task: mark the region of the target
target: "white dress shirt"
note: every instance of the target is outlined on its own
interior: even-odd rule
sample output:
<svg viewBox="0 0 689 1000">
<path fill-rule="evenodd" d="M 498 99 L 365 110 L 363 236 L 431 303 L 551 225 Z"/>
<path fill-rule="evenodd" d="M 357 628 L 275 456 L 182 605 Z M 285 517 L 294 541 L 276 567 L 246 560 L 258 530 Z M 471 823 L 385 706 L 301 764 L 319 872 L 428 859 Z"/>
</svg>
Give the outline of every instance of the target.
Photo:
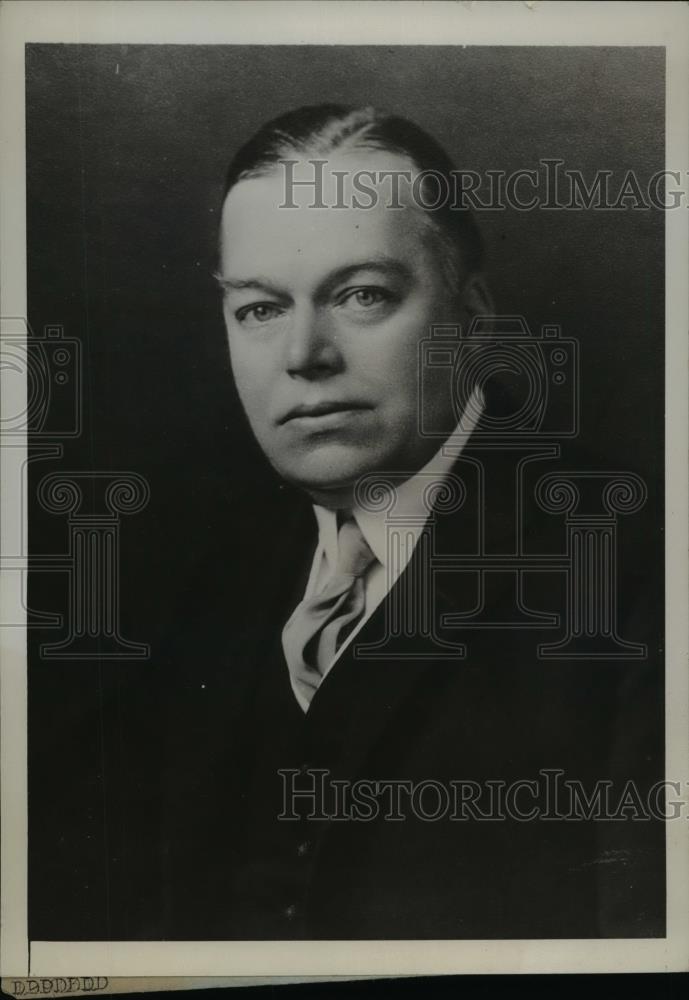
<svg viewBox="0 0 689 1000">
<path fill-rule="evenodd" d="M 393 564 L 388 556 L 387 511 L 373 512 L 356 505 L 351 512 L 376 559 L 365 577 L 365 607 L 362 617 L 323 672 L 325 676 L 392 588 L 408 563 L 429 516 L 423 493 L 429 486 L 429 476 L 439 482 L 447 476 L 478 421 L 483 407 L 480 391 L 476 390 L 456 428 L 428 463 L 418 472 L 396 487 L 395 516 L 401 515 L 410 520 L 405 525 L 405 535 L 408 541 Z M 305 592 L 304 599 L 308 599 L 322 590 L 333 575 L 337 559 L 337 513 L 314 503 L 313 508 L 318 526 L 319 535 Z M 298 702 L 305 713 L 309 704 L 292 684 Z"/>
</svg>

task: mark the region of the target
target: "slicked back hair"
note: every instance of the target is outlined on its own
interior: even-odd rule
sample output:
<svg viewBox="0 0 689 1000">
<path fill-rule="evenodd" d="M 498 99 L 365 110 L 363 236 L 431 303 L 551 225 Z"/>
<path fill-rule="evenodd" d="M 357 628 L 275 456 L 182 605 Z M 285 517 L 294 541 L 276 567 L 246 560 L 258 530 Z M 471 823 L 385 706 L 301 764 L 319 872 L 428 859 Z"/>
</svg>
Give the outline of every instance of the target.
<svg viewBox="0 0 689 1000">
<path fill-rule="evenodd" d="M 439 241 L 443 274 L 452 291 L 458 293 L 467 274 L 481 270 L 483 262 L 482 240 L 475 220 L 469 209 L 453 206 L 453 163 L 440 144 L 416 124 L 402 117 L 384 114 L 371 107 L 352 107 L 336 104 L 322 104 L 293 110 L 268 122 L 237 152 L 227 171 L 222 203 L 232 188 L 240 181 L 272 174 L 281 162 L 291 159 L 321 159 L 335 152 L 359 149 L 386 151 L 407 157 L 415 169 L 443 178 L 443 188 L 450 196 L 436 208 L 425 207 L 437 199 L 437 189 L 424 198 L 422 206 Z M 439 181 L 425 179 L 424 184 L 437 185 Z"/>
</svg>

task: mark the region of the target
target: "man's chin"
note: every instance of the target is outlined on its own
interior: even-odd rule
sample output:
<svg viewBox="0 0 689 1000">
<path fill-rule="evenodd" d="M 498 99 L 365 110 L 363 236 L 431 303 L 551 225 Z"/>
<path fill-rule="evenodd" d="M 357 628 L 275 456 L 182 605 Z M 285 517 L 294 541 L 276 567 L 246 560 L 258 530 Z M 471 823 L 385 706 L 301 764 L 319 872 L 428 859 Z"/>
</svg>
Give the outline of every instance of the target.
<svg viewBox="0 0 689 1000">
<path fill-rule="evenodd" d="M 359 449 L 353 456 L 349 449 L 334 448 L 327 451 L 321 448 L 318 455 L 312 454 L 300 461 L 288 464 L 283 461 L 277 461 L 273 463 L 279 474 L 290 484 L 304 491 L 318 504 L 331 508 L 351 506 L 357 482 L 367 474 L 375 472 L 380 466 L 371 455 L 363 455 Z"/>
</svg>

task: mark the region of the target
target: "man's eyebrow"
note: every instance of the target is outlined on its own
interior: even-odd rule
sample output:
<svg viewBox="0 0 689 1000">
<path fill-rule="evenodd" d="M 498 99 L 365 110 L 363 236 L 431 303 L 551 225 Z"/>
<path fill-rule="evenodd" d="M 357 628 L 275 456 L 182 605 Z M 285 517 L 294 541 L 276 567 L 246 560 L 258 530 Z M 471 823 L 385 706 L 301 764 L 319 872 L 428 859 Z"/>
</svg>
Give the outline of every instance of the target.
<svg viewBox="0 0 689 1000">
<path fill-rule="evenodd" d="M 277 296 L 286 296 L 287 293 L 276 286 L 266 278 L 259 277 L 247 279 L 237 279 L 223 275 L 216 271 L 213 276 L 221 288 L 225 291 L 244 290 L 242 289 L 256 290 Z"/>
<path fill-rule="evenodd" d="M 327 294 L 333 287 L 347 280 L 360 271 L 375 271 L 409 281 L 412 277 L 412 271 L 409 266 L 397 258 L 381 255 L 351 263 L 337 268 L 322 279 L 318 287 L 319 295 Z M 226 276 L 216 271 L 213 276 L 224 291 L 255 290 L 281 297 L 289 297 L 289 293 L 277 286 L 267 278 L 259 276 L 244 279 Z"/>
<path fill-rule="evenodd" d="M 336 269 L 323 280 L 320 286 L 328 288 L 347 280 L 358 272 L 372 270 L 408 280 L 412 278 L 412 269 L 402 261 L 397 258 L 382 255 L 355 262 Z"/>
</svg>

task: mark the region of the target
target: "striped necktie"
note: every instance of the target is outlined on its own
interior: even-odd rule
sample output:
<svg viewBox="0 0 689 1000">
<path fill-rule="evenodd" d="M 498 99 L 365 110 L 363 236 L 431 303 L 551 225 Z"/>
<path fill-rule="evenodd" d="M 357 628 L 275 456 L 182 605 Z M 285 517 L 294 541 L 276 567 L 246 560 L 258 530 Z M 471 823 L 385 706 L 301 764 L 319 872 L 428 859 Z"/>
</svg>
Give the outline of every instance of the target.
<svg viewBox="0 0 689 1000">
<path fill-rule="evenodd" d="M 319 593 L 303 600 L 296 608 L 282 631 L 282 644 L 293 685 L 306 701 L 310 702 L 325 672 L 345 638 L 353 629 L 363 613 L 365 605 L 364 575 L 375 559 L 355 519 L 349 515 L 340 525 L 337 537 L 337 558 L 334 574 Z"/>
</svg>

